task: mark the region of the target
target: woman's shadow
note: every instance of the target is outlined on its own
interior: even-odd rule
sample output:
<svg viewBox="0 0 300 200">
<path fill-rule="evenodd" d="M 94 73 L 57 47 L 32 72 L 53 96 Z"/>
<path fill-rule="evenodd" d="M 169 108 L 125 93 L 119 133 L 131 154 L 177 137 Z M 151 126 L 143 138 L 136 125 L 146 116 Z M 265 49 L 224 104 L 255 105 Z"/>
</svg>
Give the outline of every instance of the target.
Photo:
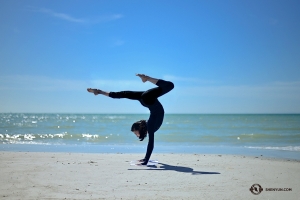
<svg viewBox="0 0 300 200">
<path fill-rule="evenodd" d="M 210 172 L 198 171 L 194 171 L 193 168 L 180 166 L 175 166 L 162 163 L 157 163 L 161 165 L 158 167 L 155 165 L 150 165 L 146 166 L 149 168 L 145 169 L 127 169 L 130 170 L 157 170 L 174 171 L 186 173 L 191 173 L 191 175 L 195 175 L 210 174 L 221 174 L 218 172 Z"/>
</svg>

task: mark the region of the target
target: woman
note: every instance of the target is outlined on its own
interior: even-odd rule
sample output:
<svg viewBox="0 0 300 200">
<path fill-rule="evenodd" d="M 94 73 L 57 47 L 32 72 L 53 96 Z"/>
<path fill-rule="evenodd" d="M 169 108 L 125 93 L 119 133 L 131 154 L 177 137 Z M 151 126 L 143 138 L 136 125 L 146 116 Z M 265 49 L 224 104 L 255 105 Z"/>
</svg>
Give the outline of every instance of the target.
<svg viewBox="0 0 300 200">
<path fill-rule="evenodd" d="M 159 129 L 162 124 L 164 116 L 164 111 L 163 107 L 157 98 L 165 94 L 170 91 L 174 88 L 174 84 L 172 82 L 161 80 L 163 79 L 157 79 L 147 76 L 143 74 L 137 74 L 142 80 L 144 82 L 148 81 L 158 86 L 158 87 L 145 91 L 132 91 L 110 92 L 106 92 L 101 90 L 88 88 L 88 92 L 94 93 L 96 95 L 101 94 L 113 98 L 127 98 L 133 100 L 137 100 L 145 107 L 149 108 L 150 112 L 150 116 L 148 121 L 144 120 L 137 121 L 132 125 L 131 130 L 141 141 L 146 137 L 148 131 L 149 138 L 146 155 L 144 159 L 139 160 L 141 163 L 138 165 L 147 165 L 153 150 L 154 146 L 154 133 Z"/>
</svg>

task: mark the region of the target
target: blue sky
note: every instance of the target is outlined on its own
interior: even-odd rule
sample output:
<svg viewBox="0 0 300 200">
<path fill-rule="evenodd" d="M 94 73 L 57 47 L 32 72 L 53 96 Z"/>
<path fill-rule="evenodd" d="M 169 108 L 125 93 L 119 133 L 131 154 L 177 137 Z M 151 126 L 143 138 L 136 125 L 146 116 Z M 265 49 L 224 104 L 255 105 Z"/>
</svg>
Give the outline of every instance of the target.
<svg viewBox="0 0 300 200">
<path fill-rule="evenodd" d="M 167 113 L 300 113 L 300 1 L 254 0 L 195 1 L 190 0 L 182 1 L 174 0 L 132 1 L 51 1 L 40 0 L 22 1 L 11 0 L 0 2 L 0 93 L 0 112 L 40 112 L 105 113 L 148 113 L 149 111 L 137 102 L 124 99 L 117 100 L 102 96 L 95 96 L 86 92 L 86 87 L 93 87 L 108 91 L 135 90 L 140 91 L 155 87 L 150 83 L 142 83 L 135 73 L 142 73 L 155 77 L 173 81 L 176 88 L 160 99 Z"/>
</svg>

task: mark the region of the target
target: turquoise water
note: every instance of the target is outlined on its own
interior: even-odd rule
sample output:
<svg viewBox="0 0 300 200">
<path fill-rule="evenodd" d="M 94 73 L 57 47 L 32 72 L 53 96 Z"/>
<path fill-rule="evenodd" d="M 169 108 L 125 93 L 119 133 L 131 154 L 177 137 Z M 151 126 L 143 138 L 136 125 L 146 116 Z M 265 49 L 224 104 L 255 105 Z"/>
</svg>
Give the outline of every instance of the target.
<svg viewBox="0 0 300 200">
<path fill-rule="evenodd" d="M 242 150 L 245 153 L 257 150 L 260 152 L 272 154 L 279 152 L 279 154 L 288 154 L 300 159 L 300 115 L 286 114 L 272 115 L 254 114 L 234 114 L 230 115 L 220 114 L 166 114 L 162 127 L 155 134 L 155 150 L 165 152 L 171 151 L 182 152 L 190 151 L 187 149 L 194 149 L 190 152 L 207 152 L 208 148 L 212 153 L 217 146 L 221 149 L 238 153 Z M 59 149 L 56 151 L 96 151 L 112 152 L 117 149 L 122 152 L 135 152 L 145 148 L 147 142 L 140 142 L 130 130 L 132 123 L 141 119 L 148 119 L 149 115 L 137 114 L 37 114 L 15 113 L 2 113 L 0 116 L 0 143 L 2 150 L 20 150 L 24 149 L 50 151 L 54 149 Z"/>
</svg>

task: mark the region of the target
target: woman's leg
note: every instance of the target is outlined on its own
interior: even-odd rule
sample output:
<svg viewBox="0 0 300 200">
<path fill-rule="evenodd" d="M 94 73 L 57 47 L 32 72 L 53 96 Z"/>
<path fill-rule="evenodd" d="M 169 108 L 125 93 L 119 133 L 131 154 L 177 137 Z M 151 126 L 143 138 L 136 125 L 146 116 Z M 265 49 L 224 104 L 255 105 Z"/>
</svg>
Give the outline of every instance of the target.
<svg viewBox="0 0 300 200">
<path fill-rule="evenodd" d="M 88 88 L 88 92 L 94 93 L 96 95 L 100 94 L 111 97 L 112 98 L 126 98 L 134 100 L 139 100 L 142 98 L 145 103 L 149 105 L 153 104 L 157 98 L 165 94 L 170 91 L 174 88 L 174 84 L 172 82 L 163 80 L 161 79 L 157 79 L 147 76 L 143 74 L 137 74 L 142 80 L 144 82 L 148 81 L 158 86 L 158 87 L 150 89 L 145 92 L 130 91 L 112 92 L 106 92 L 101 90 Z"/>
<path fill-rule="evenodd" d="M 140 100 L 143 93 L 142 91 L 128 91 L 112 92 L 106 92 L 102 90 L 89 88 L 88 87 L 87 91 L 95 94 L 96 95 L 100 94 L 113 98 L 126 98 L 134 100 Z"/>
<path fill-rule="evenodd" d="M 136 76 L 139 76 L 142 80 L 144 82 L 148 81 L 158 86 L 162 89 L 161 94 L 158 93 L 160 92 L 154 92 L 155 91 L 159 89 L 157 89 L 153 90 L 153 95 L 150 96 L 156 96 L 156 98 L 165 94 L 170 91 L 174 88 L 174 84 L 172 82 L 163 80 L 161 79 L 152 78 L 152 77 L 142 74 L 136 74 Z M 148 92 L 149 91 L 150 93 L 150 90 L 146 91 Z"/>
<path fill-rule="evenodd" d="M 88 88 L 87 91 L 91 93 L 94 93 L 94 95 L 103 94 L 101 95 L 109 96 L 109 92 L 107 92 L 97 89 Z"/>
<path fill-rule="evenodd" d="M 154 104 L 155 100 L 159 97 L 162 92 L 162 89 L 159 87 L 155 87 L 157 88 L 153 88 L 146 91 L 141 95 L 141 97 L 145 104 L 150 105 Z"/>
<path fill-rule="evenodd" d="M 133 100 L 140 100 L 143 93 L 144 92 L 134 91 L 121 91 L 119 92 L 111 92 L 109 93 L 109 97 L 114 98 L 127 98 Z"/>
<path fill-rule="evenodd" d="M 142 74 L 136 74 L 136 76 L 139 76 L 142 80 L 144 82 L 148 81 L 154 84 L 156 84 L 159 79 L 156 79 L 146 75 Z"/>
<path fill-rule="evenodd" d="M 151 105 L 154 103 L 157 98 L 165 94 L 170 91 L 174 88 L 174 84 L 173 83 L 169 81 L 166 81 L 159 79 L 156 81 L 155 81 L 157 86 L 159 86 L 160 87 L 153 88 L 144 92 L 141 97 L 146 104 Z"/>
<path fill-rule="evenodd" d="M 174 88 L 174 84 L 172 82 L 163 80 L 161 79 L 159 79 L 156 84 L 158 86 L 162 89 L 162 93 L 159 95 L 161 96 L 167 93 L 173 89 Z"/>
</svg>

